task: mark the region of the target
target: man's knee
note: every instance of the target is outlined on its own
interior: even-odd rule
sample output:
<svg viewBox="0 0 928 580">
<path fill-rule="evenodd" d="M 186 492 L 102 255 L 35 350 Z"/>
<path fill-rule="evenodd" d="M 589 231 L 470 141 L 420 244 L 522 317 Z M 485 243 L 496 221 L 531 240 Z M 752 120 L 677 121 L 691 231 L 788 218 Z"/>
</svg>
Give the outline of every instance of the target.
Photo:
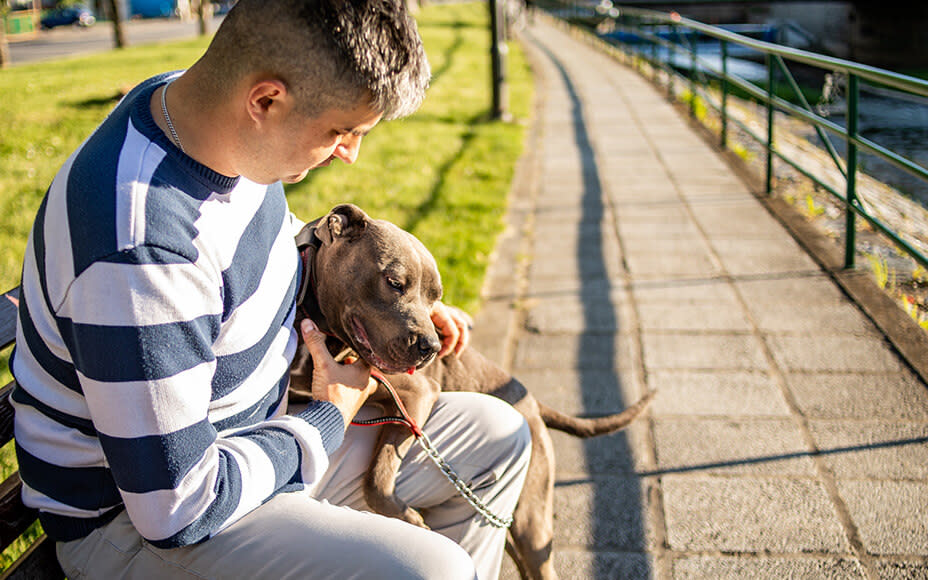
<svg viewBox="0 0 928 580">
<path fill-rule="evenodd" d="M 415 569 L 410 570 L 410 578 L 420 578 L 424 580 L 444 579 L 453 580 L 475 580 L 477 576 L 474 562 L 471 556 L 457 543 L 436 533 L 432 533 L 433 537 L 428 552 L 419 549 L 416 557 L 404 563 Z"/>
<path fill-rule="evenodd" d="M 486 464 L 496 475 L 498 480 L 503 473 L 517 473 L 527 470 L 531 449 L 531 433 L 525 418 L 509 404 L 493 396 L 468 392 L 441 394 L 447 404 L 452 405 L 468 424 L 462 427 L 456 436 L 466 438 L 470 443 L 475 453 L 483 457 Z"/>
</svg>

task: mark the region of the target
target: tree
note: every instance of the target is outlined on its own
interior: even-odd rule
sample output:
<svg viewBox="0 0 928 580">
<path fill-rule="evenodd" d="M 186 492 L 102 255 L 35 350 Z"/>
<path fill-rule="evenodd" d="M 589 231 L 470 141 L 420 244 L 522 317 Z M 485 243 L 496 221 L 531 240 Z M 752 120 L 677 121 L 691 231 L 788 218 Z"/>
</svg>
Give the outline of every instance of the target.
<svg viewBox="0 0 928 580">
<path fill-rule="evenodd" d="M 9 50 L 8 41 L 6 35 L 6 16 L 9 11 L 8 0 L 0 0 L 0 69 L 6 68 L 10 65 L 11 61 Z"/>
<path fill-rule="evenodd" d="M 195 0 L 197 13 L 199 24 L 199 32 L 200 36 L 206 36 L 209 32 L 208 22 L 212 15 L 213 9 L 212 2 L 209 0 Z"/>
<path fill-rule="evenodd" d="M 114 39 L 114 44 L 117 49 L 126 47 L 127 43 L 123 27 L 122 0 L 108 0 L 109 11 L 113 21 Z"/>
<path fill-rule="evenodd" d="M 492 101 L 491 115 L 493 119 L 507 121 L 511 121 L 511 114 L 509 108 L 507 72 L 507 61 L 506 57 L 508 50 L 506 42 L 506 20 L 504 10 L 505 0 L 489 0 L 491 45 L 491 79 Z"/>
</svg>

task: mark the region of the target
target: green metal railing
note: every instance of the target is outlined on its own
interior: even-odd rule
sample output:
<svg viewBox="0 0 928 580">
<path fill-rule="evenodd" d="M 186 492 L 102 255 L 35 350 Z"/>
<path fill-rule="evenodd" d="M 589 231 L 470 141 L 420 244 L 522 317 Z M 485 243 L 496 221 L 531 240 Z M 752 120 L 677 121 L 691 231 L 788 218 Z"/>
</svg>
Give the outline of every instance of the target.
<svg viewBox="0 0 928 580">
<path fill-rule="evenodd" d="M 695 21 L 676 14 L 603 3 L 598 11 L 593 5 L 553 0 L 539 3 L 546 9 L 566 20 L 600 26 L 607 20 L 611 41 L 624 51 L 648 62 L 654 71 L 662 70 L 666 73 L 668 94 L 674 96 L 674 80 L 683 77 L 673 69 L 673 62 L 688 62 L 686 79 L 690 95 L 690 113 L 695 114 L 697 95 L 720 116 L 720 145 L 727 148 L 731 123 L 766 148 L 765 188 L 768 195 L 772 190 L 774 156 L 788 164 L 841 202 L 845 209 L 845 268 L 854 268 L 856 220 L 859 215 L 923 267 L 928 268 L 928 257 L 864 208 L 857 196 L 858 152 L 862 151 L 879 157 L 928 185 L 928 169 L 860 135 L 858 131 L 861 81 L 910 95 L 928 98 L 928 82 L 874 67 L 763 41 Z M 843 192 L 826 183 L 821 177 L 777 149 L 774 142 L 774 111 L 778 111 L 811 124 L 847 184 Z M 846 128 L 820 115 L 810 106 L 787 65 L 786 61 L 812 67 L 825 73 L 846 75 Z M 766 106 L 766 135 L 759 135 L 741 121 L 729 115 L 728 102 L 733 86 Z M 766 67 L 766 85 L 754 83 L 729 73 L 730 52 L 733 47 L 748 49 L 757 57 L 761 57 Z M 711 62 L 698 54 L 696 38 L 715 39 L 719 42 L 720 63 Z M 778 75 L 783 77 L 792 91 L 792 102 L 777 95 Z M 826 132 L 842 138 L 847 146 L 843 160 L 828 138 Z M 709 76 L 699 71 L 708 71 L 716 82 L 721 96 L 718 103 L 709 95 Z"/>
</svg>

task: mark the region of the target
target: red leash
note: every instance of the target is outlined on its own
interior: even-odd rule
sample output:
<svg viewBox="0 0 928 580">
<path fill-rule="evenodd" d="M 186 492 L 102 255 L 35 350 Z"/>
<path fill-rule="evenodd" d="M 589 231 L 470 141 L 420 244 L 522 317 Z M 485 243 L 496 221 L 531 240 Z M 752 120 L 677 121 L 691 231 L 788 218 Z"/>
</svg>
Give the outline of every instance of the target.
<svg viewBox="0 0 928 580">
<path fill-rule="evenodd" d="M 417 439 L 421 439 L 425 435 L 421 429 L 412 418 L 409 414 L 393 386 L 378 369 L 371 367 L 371 377 L 375 379 L 378 383 L 386 389 L 393 399 L 399 411 L 401 416 L 387 416 L 378 418 L 363 420 L 354 419 L 350 424 L 365 426 L 372 426 L 388 424 L 401 424 L 406 425 Z M 346 346 L 341 352 L 334 356 L 336 362 L 341 363 L 349 354 L 356 356 L 351 347 Z M 409 370 L 409 374 L 413 374 L 414 368 Z M 332 336 L 336 336 L 330 333 L 323 333 Z"/>
<path fill-rule="evenodd" d="M 410 416 L 395 389 L 379 371 L 372 369 L 371 376 L 389 392 L 397 406 L 401 416 L 388 416 L 365 420 L 354 419 L 350 424 L 366 426 L 390 424 L 401 424 L 406 425 L 417 439 L 423 438 L 424 434 L 422 430 Z"/>
</svg>

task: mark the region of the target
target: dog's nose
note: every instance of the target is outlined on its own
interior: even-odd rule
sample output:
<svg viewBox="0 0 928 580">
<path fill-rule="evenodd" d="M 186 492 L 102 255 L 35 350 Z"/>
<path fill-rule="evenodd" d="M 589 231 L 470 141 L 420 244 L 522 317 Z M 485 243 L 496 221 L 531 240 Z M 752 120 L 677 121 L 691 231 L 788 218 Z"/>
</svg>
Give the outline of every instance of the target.
<svg viewBox="0 0 928 580">
<path fill-rule="evenodd" d="M 424 357 L 428 357 L 438 352 L 441 348 L 441 344 L 436 336 L 424 335 L 420 335 L 416 343 L 419 353 Z"/>
</svg>

